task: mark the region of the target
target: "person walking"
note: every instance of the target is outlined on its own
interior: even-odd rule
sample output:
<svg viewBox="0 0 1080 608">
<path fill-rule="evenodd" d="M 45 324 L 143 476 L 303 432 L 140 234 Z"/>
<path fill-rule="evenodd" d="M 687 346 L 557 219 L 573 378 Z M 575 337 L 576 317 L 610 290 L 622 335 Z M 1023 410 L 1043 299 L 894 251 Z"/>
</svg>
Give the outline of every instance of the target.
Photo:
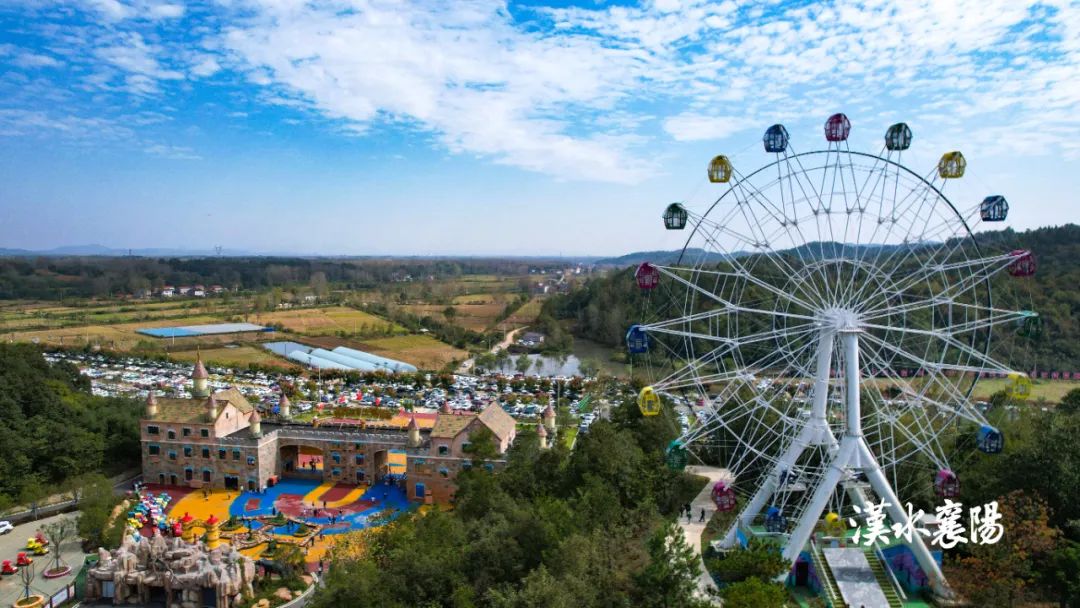
<svg viewBox="0 0 1080 608">
<path fill-rule="evenodd" d="M 702 508 L 700 514 L 699 523 L 704 523 L 705 521 L 706 512 L 705 508 Z"/>
</svg>

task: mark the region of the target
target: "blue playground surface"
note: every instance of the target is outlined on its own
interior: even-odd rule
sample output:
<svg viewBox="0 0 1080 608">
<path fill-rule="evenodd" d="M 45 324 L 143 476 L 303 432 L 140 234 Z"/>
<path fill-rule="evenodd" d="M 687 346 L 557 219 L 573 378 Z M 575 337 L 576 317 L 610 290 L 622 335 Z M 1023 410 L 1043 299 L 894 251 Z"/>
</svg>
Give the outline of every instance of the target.
<svg viewBox="0 0 1080 608">
<path fill-rule="evenodd" d="M 405 492 L 393 484 L 378 483 L 368 488 L 356 502 L 339 507 L 343 514 L 337 518 L 334 527 L 323 528 L 323 534 L 337 534 L 362 529 L 374 525 L 381 525 L 416 507 L 415 503 L 409 500 Z M 306 497 L 321 485 L 317 480 L 286 478 L 261 493 L 244 491 L 230 504 L 229 515 L 239 517 L 272 516 L 275 508 L 287 515 L 301 519 L 306 522 L 326 526 L 330 525 L 330 517 L 299 516 L 295 512 L 300 504 L 298 499 Z M 390 517 L 376 524 L 368 523 L 371 517 L 388 508 L 394 511 Z M 294 531 L 288 526 L 277 526 L 274 533 L 285 535 Z M 250 511 L 248 507 L 250 501 L 258 501 L 258 506 Z M 252 528 L 257 529 L 264 524 L 252 521 Z M 336 513 L 339 509 L 330 509 Z"/>
</svg>

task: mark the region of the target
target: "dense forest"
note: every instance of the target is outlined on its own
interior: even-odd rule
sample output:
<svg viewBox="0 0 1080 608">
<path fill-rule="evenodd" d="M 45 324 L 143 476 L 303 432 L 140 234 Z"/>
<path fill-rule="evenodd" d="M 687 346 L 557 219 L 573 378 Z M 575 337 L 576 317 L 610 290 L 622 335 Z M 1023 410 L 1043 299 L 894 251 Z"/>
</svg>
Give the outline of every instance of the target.
<svg viewBox="0 0 1080 608">
<path fill-rule="evenodd" d="M 140 464 L 138 421 L 142 411 L 141 403 L 125 399 L 95 397 L 90 394 L 89 380 L 70 364 L 49 365 L 35 346 L 23 344 L 0 344 L 0 442 L 4 456 L 0 460 L 0 509 L 13 502 L 28 503 L 37 500 L 43 494 L 82 474 L 101 472 L 112 474 Z"/>
<path fill-rule="evenodd" d="M 662 450 L 677 428 L 672 415 L 644 420 L 634 407 L 619 408 L 612 422 L 601 421 L 580 437 L 573 453 L 561 446 L 547 451 L 540 450 L 535 432 L 521 432 L 510 453 L 507 467 L 495 475 L 478 466 L 460 474 L 455 510 L 435 511 L 367 532 L 360 554 L 337 553 L 325 587 L 319 591 L 312 605 L 320 608 L 346 606 L 359 608 L 470 607 L 693 607 L 702 605 L 691 597 L 698 561 L 671 524 L 672 517 L 703 483 L 666 469 Z M 474 459 L 492 455 L 483 440 L 474 438 Z"/>
<path fill-rule="evenodd" d="M 992 279 L 994 307 L 1019 310 L 1033 310 L 1039 314 L 1044 324 L 1039 338 L 1020 335 L 1014 327 L 1000 327 L 993 330 L 991 354 L 1019 369 L 1080 371 L 1080 225 L 1068 224 L 1060 227 L 1042 228 L 1024 232 L 1005 231 L 978 234 L 978 244 L 983 252 L 1004 251 L 1020 248 L 1031 250 L 1038 261 L 1038 273 L 1029 277 L 1012 277 L 1003 271 Z M 543 315 L 568 323 L 574 335 L 614 347 L 622 347 L 625 333 L 632 324 L 681 316 L 686 288 L 663 280 L 658 288 L 646 293 L 636 286 L 631 266 L 587 282 L 583 287 L 568 294 L 554 296 L 545 303 Z"/>
<path fill-rule="evenodd" d="M 257 290 L 311 283 L 314 278 L 342 289 L 362 289 L 376 287 L 393 281 L 418 280 L 429 277 L 444 278 L 473 274 L 524 275 L 532 268 L 561 268 L 566 262 L 470 258 L 454 259 L 359 259 L 239 257 L 162 258 L 117 257 L 0 257 L 0 299 L 28 299 L 57 300 L 67 297 L 105 297 L 131 294 L 141 289 L 159 288 L 165 285 L 220 285 L 230 289 Z"/>
</svg>

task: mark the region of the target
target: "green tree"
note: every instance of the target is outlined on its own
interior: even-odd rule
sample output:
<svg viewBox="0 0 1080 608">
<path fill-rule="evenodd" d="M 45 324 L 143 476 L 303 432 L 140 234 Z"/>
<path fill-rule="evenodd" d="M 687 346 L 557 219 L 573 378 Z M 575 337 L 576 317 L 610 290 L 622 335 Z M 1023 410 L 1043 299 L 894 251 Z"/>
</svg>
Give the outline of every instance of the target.
<svg viewBox="0 0 1080 608">
<path fill-rule="evenodd" d="M 1069 391 L 1069 392 L 1064 395 L 1058 407 L 1058 411 L 1070 415 L 1080 413 L 1080 388 Z"/>
<path fill-rule="evenodd" d="M 725 608 L 784 608 L 787 604 L 788 593 L 780 583 L 764 581 L 754 576 L 745 580 L 726 586 L 721 593 Z"/>
<path fill-rule="evenodd" d="M 515 360 L 515 368 L 519 373 L 523 374 L 528 371 L 532 364 L 532 361 L 524 354 L 520 354 Z"/>
<path fill-rule="evenodd" d="M 1050 555 L 1044 577 L 1047 584 L 1056 594 L 1061 608 L 1080 608 L 1080 543 L 1069 541 L 1063 543 Z"/>
</svg>

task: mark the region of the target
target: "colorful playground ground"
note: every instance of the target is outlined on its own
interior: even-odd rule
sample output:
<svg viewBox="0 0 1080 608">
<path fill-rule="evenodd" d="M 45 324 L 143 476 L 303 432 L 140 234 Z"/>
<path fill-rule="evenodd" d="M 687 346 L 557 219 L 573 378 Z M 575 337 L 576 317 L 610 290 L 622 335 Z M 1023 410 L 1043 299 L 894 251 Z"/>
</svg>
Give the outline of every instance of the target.
<svg viewBox="0 0 1080 608">
<path fill-rule="evenodd" d="M 307 561 L 312 569 L 323 556 L 337 534 L 383 524 L 416 507 L 395 484 L 378 483 L 371 486 L 324 483 L 314 480 L 287 478 L 262 492 L 215 490 L 210 492 L 167 486 L 148 485 L 145 489 L 154 494 L 164 492 L 171 496 L 167 517 L 177 519 L 187 514 L 199 522 L 209 519 L 211 515 L 225 522 L 231 517 L 242 518 L 268 517 L 280 513 L 291 519 L 320 527 L 321 535 L 313 539 L 307 547 Z M 293 524 L 275 527 L 271 532 L 275 537 L 292 540 Z M 242 551 L 256 558 L 265 546 L 257 546 Z M 258 530 L 267 524 L 250 518 L 251 530 Z M 248 528 L 242 528 L 236 533 L 246 533 Z"/>
</svg>

